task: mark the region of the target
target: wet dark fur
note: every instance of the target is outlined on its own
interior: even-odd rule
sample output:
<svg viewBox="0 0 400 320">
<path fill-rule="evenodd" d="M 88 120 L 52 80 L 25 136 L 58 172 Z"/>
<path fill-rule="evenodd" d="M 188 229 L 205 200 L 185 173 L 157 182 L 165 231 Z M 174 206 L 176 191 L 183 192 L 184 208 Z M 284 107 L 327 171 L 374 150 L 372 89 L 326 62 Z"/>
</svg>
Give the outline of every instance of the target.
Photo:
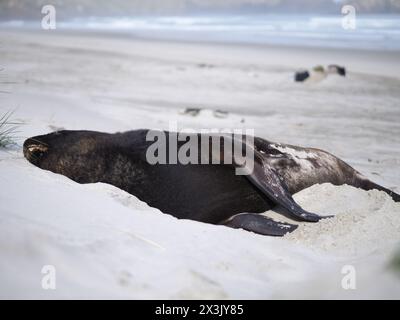
<svg viewBox="0 0 400 320">
<path fill-rule="evenodd" d="M 245 176 L 237 176 L 232 165 L 150 165 L 146 160 L 146 149 L 154 142 L 146 142 L 147 129 L 122 133 L 110 134 L 88 131 L 62 131 L 29 139 L 24 142 L 24 155 L 32 163 L 40 168 L 64 175 L 79 183 L 89 183 L 102 182 L 116 186 L 136 196 L 150 205 L 177 217 L 211 223 L 219 223 L 237 214 L 245 212 L 260 213 L 272 208 L 275 204 L 261 193 Z M 400 196 L 389 190 L 375 184 L 363 177 L 347 164 L 330 154 L 318 149 L 307 149 L 285 145 L 275 144 L 260 138 L 255 138 L 255 149 L 274 169 L 286 183 L 288 190 L 292 194 L 317 183 L 329 182 L 336 185 L 347 184 L 367 190 L 374 188 L 388 192 L 395 201 L 400 201 Z M 314 156 L 300 160 L 278 149 L 289 148 L 294 152 L 311 152 Z"/>
</svg>

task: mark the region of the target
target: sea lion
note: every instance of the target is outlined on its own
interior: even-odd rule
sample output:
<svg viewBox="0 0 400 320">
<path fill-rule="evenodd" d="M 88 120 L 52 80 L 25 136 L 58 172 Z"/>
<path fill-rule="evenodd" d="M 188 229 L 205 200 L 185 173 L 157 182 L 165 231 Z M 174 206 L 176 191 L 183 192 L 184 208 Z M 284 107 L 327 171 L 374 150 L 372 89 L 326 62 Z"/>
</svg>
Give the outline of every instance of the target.
<svg viewBox="0 0 400 320">
<path fill-rule="evenodd" d="M 346 76 L 346 69 L 345 67 L 333 64 L 328 66 L 328 72 L 332 74 L 337 74 L 344 77 Z"/>
<path fill-rule="evenodd" d="M 307 80 L 310 76 L 310 72 L 306 70 L 302 70 L 304 71 L 299 71 L 295 72 L 295 78 L 294 76 L 295 82 L 303 82 Z"/>
<path fill-rule="evenodd" d="M 311 72 L 307 70 L 302 70 L 295 72 L 295 74 L 294 78 L 295 82 L 319 82 L 323 80 L 330 74 L 337 74 L 344 77 L 346 76 L 346 68 L 338 65 L 332 64 L 328 66 L 327 71 L 326 71 L 324 67 L 320 65 L 314 67 Z"/>
<path fill-rule="evenodd" d="M 150 164 L 145 154 L 153 142 L 146 139 L 149 130 L 138 130 L 113 134 L 89 131 L 68 131 L 64 130 L 27 139 L 23 147 L 24 156 L 33 164 L 40 168 L 64 175 L 79 183 L 92 183 L 101 182 L 111 184 L 134 195 L 151 206 L 181 219 L 190 219 L 207 223 L 226 225 L 233 228 L 240 228 L 264 235 L 281 236 L 296 229 L 297 225 L 276 222 L 261 214 L 279 204 L 294 218 L 301 221 L 318 222 L 322 217 L 304 210 L 293 200 L 292 194 L 318 183 L 346 184 L 366 190 L 377 189 L 386 192 L 396 201 L 400 202 L 400 195 L 369 180 L 343 161 L 329 153 L 319 149 L 305 148 L 271 142 L 256 136 L 251 146 L 241 141 L 242 146 L 252 148 L 253 154 L 253 170 L 247 175 L 237 175 L 235 170 L 240 165 L 233 154 L 230 164 L 203 164 Z M 195 138 L 200 138 L 202 134 L 191 134 Z M 178 141 L 178 147 L 182 146 L 186 141 Z M 170 149 L 167 143 L 166 152 L 174 153 Z M 222 148 L 217 152 L 223 152 Z"/>
</svg>

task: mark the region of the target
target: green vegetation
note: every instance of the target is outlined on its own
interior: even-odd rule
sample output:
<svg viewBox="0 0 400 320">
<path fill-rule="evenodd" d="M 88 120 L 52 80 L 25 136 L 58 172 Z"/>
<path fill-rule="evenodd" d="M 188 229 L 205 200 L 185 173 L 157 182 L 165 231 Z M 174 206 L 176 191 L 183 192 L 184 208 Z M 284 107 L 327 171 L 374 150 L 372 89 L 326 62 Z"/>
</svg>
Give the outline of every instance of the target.
<svg viewBox="0 0 400 320">
<path fill-rule="evenodd" d="M 394 253 L 395 254 L 391 257 L 388 267 L 389 265 L 389 268 L 399 276 L 400 276 L 400 248 L 398 248 Z"/>
<path fill-rule="evenodd" d="M 22 123 L 13 121 L 12 122 L 11 118 L 14 112 L 10 111 L 0 115 L 0 148 L 6 148 L 12 145 L 16 144 L 15 140 L 17 137 L 15 136 L 17 132 L 18 128 Z"/>
</svg>

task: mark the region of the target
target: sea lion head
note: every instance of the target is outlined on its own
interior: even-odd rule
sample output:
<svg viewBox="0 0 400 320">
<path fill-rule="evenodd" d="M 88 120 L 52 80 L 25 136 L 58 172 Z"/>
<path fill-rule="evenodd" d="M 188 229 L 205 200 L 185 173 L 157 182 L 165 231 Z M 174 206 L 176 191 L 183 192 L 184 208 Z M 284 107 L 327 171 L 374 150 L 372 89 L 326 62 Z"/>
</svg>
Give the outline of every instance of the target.
<svg viewBox="0 0 400 320">
<path fill-rule="evenodd" d="M 47 170 L 64 175 L 78 182 L 84 183 L 97 182 L 105 168 L 107 152 L 106 151 L 106 134 L 88 131 L 72 131 L 64 130 L 44 135 L 36 136 L 28 139 L 24 142 L 23 151 L 25 158 L 34 165 L 42 169 Z"/>
</svg>

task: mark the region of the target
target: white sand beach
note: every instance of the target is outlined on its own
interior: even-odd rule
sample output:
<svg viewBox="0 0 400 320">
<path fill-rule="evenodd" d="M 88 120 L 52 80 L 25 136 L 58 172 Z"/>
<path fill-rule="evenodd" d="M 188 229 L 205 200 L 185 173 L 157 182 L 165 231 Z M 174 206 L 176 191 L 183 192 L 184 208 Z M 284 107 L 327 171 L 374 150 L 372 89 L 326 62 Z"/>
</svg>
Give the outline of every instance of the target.
<svg viewBox="0 0 400 320">
<path fill-rule="evenodd" d="M 245 45 L 157 41 L 113 34 L 48 31 L 29 31 L 5 29 L 0 31 L 0 114 L 14 109 L 13 119 L 22 122 L 17 145 L 0 153 L 0 298 L 206 299 L 331 298 L 335 299 L 400 298 L 400 273 L 391 269 L 390 262 L 400 246 L 400 205 L 384 193 L 374 190 L 366 192 L 349 186 L 316 185 L 295 195 L 295 199 L 307 210 L 336 217 L 314 224 L 302 223 L 296 231 L 282 238 L 267 237 L 224 227 L 176 219 L 148 206 L 130 194 L 105 184 L 80 185 L 65 177 L 36 168 L 23 157 L 22 144 L 25 138 L 62 129 L 114 132 L 143 128 L 167 129 L 176 122 L 179 128 L 253 128 L 256 135 L 273 141 L 323 149 L 341 158 L 375 182 L 400 193 L 400 56 L 398 52 L 387 52 Z M 348 71 L 347 77 L 331 75 L 319 82 L 295 83 L 292 76 L 297 69 L 330 64 L 344 65 Z M 41 285 L 44 265 L 53 265 L 57 272 L 57 290 L 44 290 Z M 343 289 L 343 267 L 349 265 L 356 271 L 356 289 Z M 180 114 L 181 110 L 188 107 L 205 109 L 196 117 Z M 226 118 L 214 117 L 211 110 L 223 110 L 229 112 Z M 275 212 L 266 212 L 277 219 L 287 220 Z"/>
</svg>

